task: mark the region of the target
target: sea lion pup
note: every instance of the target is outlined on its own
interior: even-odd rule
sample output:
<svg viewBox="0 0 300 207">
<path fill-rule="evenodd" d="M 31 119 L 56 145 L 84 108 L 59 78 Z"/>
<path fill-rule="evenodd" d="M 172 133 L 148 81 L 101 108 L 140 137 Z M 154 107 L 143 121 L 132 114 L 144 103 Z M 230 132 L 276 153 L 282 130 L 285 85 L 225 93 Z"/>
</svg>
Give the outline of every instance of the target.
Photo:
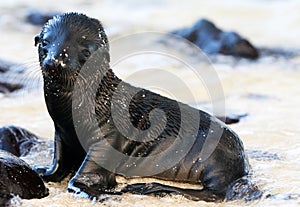
<svg viewBox="0 0 300 207">
<path fill-rule="evenodd" d="M 126 177 L 150 177 L 165 180 L 203 185 L 203 189 L 183 189 L 158 183 L 139 183 L 127 186 L 119 192 L 130 192 L 144 194 L 162 194 L 166 193 L 179 194 L 194 200 L 217 201 L 224 200 L 229 187 L 239 179 L 248 174 L 249 169 L 242 142 L 234 132 L 221 122 L 212 116 L 204 112 L 144 89 L 138 88 L 124 82 L 115 75 L 109 66 L 108 39 L 100 22 L 83 14 L 73 13 L 67 13 L 56 16 L 44 25 L 40 34 L 35 37 L 35 45 L 38 45 L 39 59 L 44 81 L 44 95 L 48 111 L 54 123 L 55 129 L 55 150 L 53 166 L 49 169 L 41 167 L 35 169 L 48 181 L 60 181 L 73 171 L 78 170 L 67 186 L 70 191 L 83 192 L 90 197 L 98 197 L 102 194 L 113 193 L 118 193 L 114 188 L 117 184 L 115 176 L 120 175 Z M 96 94 L 85 94 L 86 98 L 93 101 L 85 105 L 91 108 L 90 112 L 79 114 L 85 117 L 80 124 L 74 121 L 80 119 L 72 110 L 72 102 L 74 98 L 74 84 L 79 79 L 81 70 L 91 55 L 100 49 L 107 51 L 97 68 L 96 78 L 101 75 Z M 186 141 L 190 139 L 193 141 L 181 159 L 167 168 L 154 174 L 148 173 L 160 166 L 166 166 L 173 156 L 175 156 L 183 150 L 174 151 L 159 158 L 169 158 L 149 161 L 151 157 L 161 154 L 178 141 Z M 187 111 L 190 118 L 188 126 L 196 124 L 196 131 L 190 132 L 182 127 L 182 110 Z M 216 134 L 212 129 L 223 129 L 216 146 L 205 145 L 206 140 Z M 155 108 L 164 112 L 164 124 L 154 123 L 151 114 Z M 130 158 L 135 158 L 136 162 L 130 164 L 128 160 L 116 160 L 112 152 L 106 149 L 113 149 Z M 208 159 L 202 159 L 201 151 L 206 147 L 214 147 Z M 146 130 L 153 126 L 159 132 L 156 137 L 150 137 L 154 134 Z M 82 78 L 86 87 L 95 81 Z M 129 109 L 129 123 L 122 120 Z M 78 133 L 78 128 L 84 129 L 84 140 Z M 137 130 L 142 131 L 138 135 L 130 129 L 131 124 Z M 199 115 L 199 123 L 193 121 L 193 114 Z M 123 103 L 125 98 L 130 108 L 117 103 Z M 124 90 L 117 90 L 119 85 L 126 86 Z M 95 117 L 97 121 L 96 128 L 94 123 L 91 117 Z M 112 106 L 118 117 L 113 117 Z M 120 131 L 120 126 L 125 130 L 127 135 Z M 153 165 L 156 160 L 159 164 Z"/>
</svg>

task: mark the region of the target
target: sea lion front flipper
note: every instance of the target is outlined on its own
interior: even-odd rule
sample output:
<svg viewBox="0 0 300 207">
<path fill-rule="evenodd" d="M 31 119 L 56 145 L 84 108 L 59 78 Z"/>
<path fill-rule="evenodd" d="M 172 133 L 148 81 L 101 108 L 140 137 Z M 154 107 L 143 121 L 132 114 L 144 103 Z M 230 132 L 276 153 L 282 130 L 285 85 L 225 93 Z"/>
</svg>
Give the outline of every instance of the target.
<svg viewBox="0 0 300 207">
<path fill-rule="evenodd" d="M 204 188 L 199 190 L 193 189 L 184 189 L 172 186 L 170 186 L 154 182 L 150 183 L 139 183 L 127 185 L 126 187 L 121 190 L 122 194 L 127 192 L 135 194 L 146 195 L 164 196 L 168 194 L 177 195 L 181 195 L 191 200 L 200 201 L 198 200 L 203 200 L 209 202 L 216 202 L 224 200 L 224 195 L 220 195 Z"/>
<path fill-rule="evenodd" d="M 115 174 L 105 169 L 98 164 L 97 161 L 99 158 L 99 149 L 92 147 L 90 147 L 89 151 L 86 156 L 82 164 L 76 174 L 69 182 L 68 187 L 68 191 L 71 192 L 82 195 L 84 197 L 92 198 L 94 197 L 98 198 L 102 194 L 121 194 L 112 190 L 117 184 L 115 177 Z"/>
<path fill-rule="evenodd" d="M 54 157 L 52 166 L 50 168 L 42 166 L 34 166 L 33 169 L 34 170 L 46 181 L 58 182 L 64 179 L 71 171 L 71 166 L 69 161 L 68 163 L 68 156 L 66 156 L 64 151 L 62 150 L 64 149 L 62 140 L 61 139 L 57 132 L 55 132 L 54 153 Z"/>
</svg>

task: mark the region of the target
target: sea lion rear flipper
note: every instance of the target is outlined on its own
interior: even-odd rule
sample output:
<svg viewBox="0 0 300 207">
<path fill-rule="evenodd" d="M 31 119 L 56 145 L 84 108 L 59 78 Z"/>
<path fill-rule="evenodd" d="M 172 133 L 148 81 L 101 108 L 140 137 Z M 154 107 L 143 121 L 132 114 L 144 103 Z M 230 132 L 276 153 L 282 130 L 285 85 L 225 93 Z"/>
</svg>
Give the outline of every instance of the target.
<svg viewBox="0 0 300 207">
<path fill-rule="evenodd" d="M 204 189 L 197 190 L 193 189 L 184 189 L 154 182 L 152 183 L 139 183 L 128 185 L 120 191 L 123 193 L 129 192 L 131 193 L 145 195 L 165 196 L 166 194 L 181 195 L 189 199 L 197 201 L 202 200 L 209 202 L 215 202 L 224 200 L 224 195 L 218 194 L 204 188 Z"/>
</svg>

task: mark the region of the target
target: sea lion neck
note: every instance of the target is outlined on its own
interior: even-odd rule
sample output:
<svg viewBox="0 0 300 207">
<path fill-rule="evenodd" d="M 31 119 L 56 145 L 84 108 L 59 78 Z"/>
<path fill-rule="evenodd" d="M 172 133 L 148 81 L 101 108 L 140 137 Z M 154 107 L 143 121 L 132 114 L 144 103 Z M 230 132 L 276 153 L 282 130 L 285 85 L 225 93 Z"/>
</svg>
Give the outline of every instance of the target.
<svg viewBox="0 0 300 207">
<path fill-rule="evenodd" d="M 105 91 L 106 95 L 112 96 L 117 87 L 122 81 L 118 76 L 116 76 L 112 69 L 106 69 L 102 68 L 98 70 L 93 74 L 87 75 L 79 72 L 72 76 L 67 76 L 63 78 L 44 77 L 44 93 L 48 95 L 56 96 L 56 97 L 69 95 L 72 96 L 75 90 L 80 90 L 88 95 L 94 95 L 90 93 L 97 93 Z M 96 90 L 92 90 L 93 86 Z"/>
</svg>

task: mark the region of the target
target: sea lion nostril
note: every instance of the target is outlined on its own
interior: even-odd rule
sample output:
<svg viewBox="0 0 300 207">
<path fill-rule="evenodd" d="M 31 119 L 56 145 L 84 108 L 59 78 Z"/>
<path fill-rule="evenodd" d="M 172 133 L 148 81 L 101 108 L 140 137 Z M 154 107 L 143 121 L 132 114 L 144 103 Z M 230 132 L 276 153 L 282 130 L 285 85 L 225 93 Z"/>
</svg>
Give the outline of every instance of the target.
<svg viewBox="0 0 300 207">
<path fill-rule="evenodd" d="M 62 68 L 65 64 L 64 61 L 60 58 L 50 57 L 52 58 L 46 58 L 44 61 L 44 67 L 48 69 L 57 68 L 61 66 Z"/>
</svg>

